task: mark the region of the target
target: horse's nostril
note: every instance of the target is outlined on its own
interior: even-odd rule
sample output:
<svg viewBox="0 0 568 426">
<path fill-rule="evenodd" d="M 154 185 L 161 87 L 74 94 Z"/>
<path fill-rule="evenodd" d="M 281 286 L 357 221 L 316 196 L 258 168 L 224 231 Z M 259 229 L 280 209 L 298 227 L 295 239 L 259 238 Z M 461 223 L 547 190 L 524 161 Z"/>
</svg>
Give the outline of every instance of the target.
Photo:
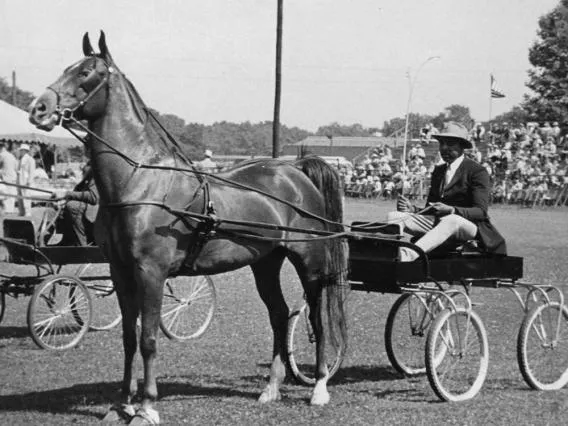
<svg viewBox="0 0 568 426">
<path fill-rule="evenodd" d="M 37 112 L 45 112 L 47 109 L 46 105 L 43 103 L 38 103 L 35 108 Z"/>
</svg>

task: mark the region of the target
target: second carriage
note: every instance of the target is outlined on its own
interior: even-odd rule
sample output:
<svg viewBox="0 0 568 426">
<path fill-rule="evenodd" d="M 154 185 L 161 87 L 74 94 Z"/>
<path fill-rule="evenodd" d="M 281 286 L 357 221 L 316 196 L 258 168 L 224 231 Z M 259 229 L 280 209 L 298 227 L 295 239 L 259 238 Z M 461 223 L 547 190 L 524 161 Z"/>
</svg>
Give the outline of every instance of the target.
<svg viewBox="0 0 568 426">
<path fill-rule="evenodd" d="M 109 265 L 97 246 L 59 246 L 51 243 L 56 232 L 55 225 L 60 210 L 48 208 L 41 216 L 41 220 L 37 224 L 29 218 L 12 217 L 3 219 L 3 236 L 0 241 L 5 248 L 3 262 L 15 265 L 30 265 L 35 273 L 6 273 L 9 268 L 3 268 L 0 274 L 0 323 L 4 315 L 7 297 L 31 296 L 27 311 L 28 329 L 33 340 L 40 348 L 52 350 L 63 350 L 71 348 L 78 344 L 88 330 L 108 330 L 118 325 L 121 320 L 119 305 L 111 279 Z M 160 327 L 168 338 L 179 341 L 195 338 L 203 334 L 211 322 L 216 306 L 216 290 L 209 276 L 179 276 L 169 278 L 165 283 Z"/>
</svg>

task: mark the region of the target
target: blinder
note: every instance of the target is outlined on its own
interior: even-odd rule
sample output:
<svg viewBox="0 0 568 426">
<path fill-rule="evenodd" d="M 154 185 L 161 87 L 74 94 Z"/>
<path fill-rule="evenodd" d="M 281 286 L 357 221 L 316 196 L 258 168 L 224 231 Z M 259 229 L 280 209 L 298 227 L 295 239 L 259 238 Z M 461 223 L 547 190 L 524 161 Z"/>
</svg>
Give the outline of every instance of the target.
<svg viewBox="0 0 568 426">
<path fill-rule="evenodd" d="M 58 117 L 56 124 L 59 125 L 77 118 L 74 117 L 75 112 L 87 104 L 108 82 L 110 74 L 114 72 L 114 68 L 107 64 L 105 60 L 101 58 L 96 58 L 101 60 L 107 69 L 107 72 L 99 83 L 94 88 L 94 89 L 88 92 L 85 89 L 83 83 L 77 87 L 87 92 L 87 96 L 80 101 L 77 105 L 71 108 L 61 108 L 60 102 L 61 98 L 60 93 L 51 86 L 46 87 L 50 90 L 55 93 L 57 101 L 55 109 L 55 113 Z"/>
</svg>

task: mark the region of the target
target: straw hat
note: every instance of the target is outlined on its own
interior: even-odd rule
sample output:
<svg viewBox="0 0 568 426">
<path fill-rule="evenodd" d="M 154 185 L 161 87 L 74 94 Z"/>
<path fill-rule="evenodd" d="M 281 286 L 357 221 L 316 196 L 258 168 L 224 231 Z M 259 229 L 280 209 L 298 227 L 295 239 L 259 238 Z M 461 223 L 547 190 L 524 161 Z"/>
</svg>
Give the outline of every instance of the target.
<svg viewBox="0 0 568 426">
<path fill-rule="evenodd" d="M 30 150 L 30 146 L 28 144 L 24 143 L 20 145 L 19 149 L 21 150 L 25 150 L 29 151 Z"/>
<path fill-rule="evenodd" d="M 460 143 L 464 149 L 469 149 L 474 148 L 472 144 L 468 139 L 468 132 L 466 128 L 462 125 L 458 123 L 454 122 L 449 122 L 444 125 L 445 126 L 440 133 L 431 136 L 439 141 L 456 141 Z"/>
<path fill-rule="evenodd" d="M 204 152 L 205 157 L 212 157 L 212 151 L 208 149 Z"/>
</svg>

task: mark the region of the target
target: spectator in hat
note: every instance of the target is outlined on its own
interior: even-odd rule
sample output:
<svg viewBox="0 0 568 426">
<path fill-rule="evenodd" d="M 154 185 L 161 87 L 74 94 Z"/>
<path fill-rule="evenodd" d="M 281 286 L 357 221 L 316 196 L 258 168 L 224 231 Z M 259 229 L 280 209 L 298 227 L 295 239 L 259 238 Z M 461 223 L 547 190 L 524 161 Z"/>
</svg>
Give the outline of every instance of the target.
<svg viewBox="0 0 568 426">
<path fill-rule="evenodd" d="M 557 121 L 556 120 L 553 124 L 551 132 L 552 136 L 554 137 L 556 142 L 558 142 L 561 132 L 561 130 Z"/>
<path fill-rule="evenodd" d="M 18 171 L 18 184 L 24 186 L 32 186 L 35 167 L 35 161 L 30 154 L 30 147 L 27 143 L 22 143 L 19 148 L 20 153 L 20 157 Z M 31 216 L 31 209 L 32 201 L 28 198 L 30 194 L 30 190 L 27 188 L 20 188 L 19 194 L 22 196 L 20 204 L 20 216 Z"/>
<path fill-rule="evenodd" d="M 216 171 L 217 167 L 217 163 L 212 160 L 212 155 L 213 157 L 212 151 L 208 149 L 206 149 L 204 153 L 205 158 L 203 160 L 199 162 L 199 168 L 203 170 L 208 172 L 212 172 Z"/>
<path fill-rule="evenodd" d="M 507 253 L 504 239 L 493 226 L 489 220 L 488 209 L 491 191 L 490 179 L 486 170 L 478 163 L 464 157 L 464 150 L 473 148 L 466 128 L 458 123 L 448 122 L 441 133 L 433 137 L 439 142 L 439 149 L 443 162 L 433 170 L 426 208 L 417 208 L 405 196 L 399 196 L 397 203 L 397 211 L 389 213 L 388 222 L 401 224 L 406 232 L 417 237 L 416 245 L 427 253 L 449 241 L 462 242 L 473 239 L 477 240 L 484 251 L 501 254 Z M 417 252 L 402 246 L 400 254 L 401 261 L 414 261 L 418 256 Z"/>
<path fill-rule="evenodd" d="M 11 151 L 6 147 L 6 143 L 4 141 L 0 141 L 0 180 L 12 184 L 17 184 L 18 168 L 18 161 Z M 0 185 L 0 191 L 5 194 L 4 205 L 4 213 L 11 214 L 16 213 L 15 206 L 15 202 L 18 191 L 16 187 L 11 185 Z"/>
</svg>

